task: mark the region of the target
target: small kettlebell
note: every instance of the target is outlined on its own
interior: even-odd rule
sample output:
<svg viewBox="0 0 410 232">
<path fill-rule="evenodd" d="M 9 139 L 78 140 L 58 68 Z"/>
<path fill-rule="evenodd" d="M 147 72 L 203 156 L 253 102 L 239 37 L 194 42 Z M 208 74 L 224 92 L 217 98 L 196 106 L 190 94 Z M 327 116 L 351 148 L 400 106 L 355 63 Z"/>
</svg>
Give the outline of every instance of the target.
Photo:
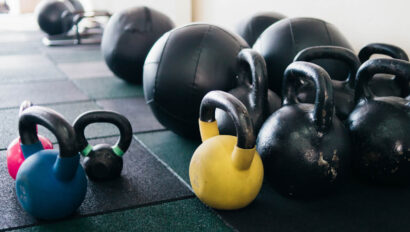
<svg viewBox="0 0 410 232">
<path fill-rule="evenodd" d="M 365 62 L 360 68 L 357 74 L 356 81 L 356 99 L 357 105 L 349 117 L 347 121 L 354 149 L 353 167 L 357 175 L 363 179 L 374 183 L 383 184 L 409 185 L 410 181 L 410 102 L 403 98 L 393 96 L 385 97 L 379 97 L 374 95 L 368 84 L 374 76 L 379 73 L 395 75 L 397 77 L 410 77 L 410 63 L 408 62 L 396 59 L 373 59 Z"/>
<path fill-rule="evenodd" d="M 85 156 L 83 164 L 88 177 L 93 180 L 106 180 L 113 179 L 120 176 L 123 166 L 123 161 L 122 157 L 129 147 L 132 140 L 132 128 L 128 119 L 118 113 L 110 111 L 91 111 L 81 114 L 83 115 L 78 116 L 73 125 L 74 129 L 76 133 L 81 155 Z M 99 144 L 93 147 L 87 141 L 84 133 L 86 127 L 93 123 L 110 123 L 116 126 L 120 132 L 120 137 L 115 145 L 111 146 L 107 144 Z"/>
<path fill-rule="evenodd" d="M 348 66 L 348 75 L 344 81 L 331 80 L 332 84 L 334 97 L 333 96 L 336 114 L 342 121 L 346 119 L 354 108 L 355 104 L 354 93 L 355 79 L 356 73 L 361 64 L 357 56 L 349 49 L 343 47 L 331 46 L 316 46 L 307 48 L 301 51 L 295 56 L 294 61 L 307 61 L 309 62 L 313 60 L 324 59 L 339 60 Z M 314 103 L 315 97 L 315 88 L 313 82 L 306 81 L 304 85 L 299 88 L 298 93 L 298 98 L 301 102 L 308 103 Z"/>
<path fill-rule="evenodd" d="M 26 159 L 21 166 L 17 174 L 16 181 L 16 192 L 17 198 L 23 209 L 36 218 L 48 220 L 64 218 L 74 213 L 84 200 L 86 194 L 87 184 L 87 179 L 84 171 L 79 162 L 78 148 L 76 144 L 76 138 L 74 130 L 71 126 L 60 114 L 46 107 L 33 106 L 23 111 L 19 118 L 19 132 L 21 139 L 21 148 Z M 60 150 L 44 150 L 37 136 L 36 127 L 37 124 L 45 127 L 51 131 L 57 139 Z"/>
<path fill-rule="evenodd" d="M 266 64 L 263 57 L 253 49 L 242 49 L 238 54 L 237 58 L 239 65 L 239 72 L 238 74 L 239 86 L 228 92 L 237 98 L 245 105 L 254 125 L 255 138 L 259 130 L 266 118 L 279 108 L 281 105 L 281 99 L 272 91 L 268 89 L 268 82 Z M 235 127 L 230 116 L 225 111 L 217 109 L 216 112 L 216 118 L 218 125 L 221 134 L 236 135 Z M 248 83 L 251 78 L 252 83 Z"/>
<path fill-rule="evenodd" d="M 21 165 L 25 159 L 24 155 L 21 149 L 20 142 L 20 137 L 14 139 L 9 145 L 6 152 L 7 156 L 7 165 L 9 174 L 15 181 L 17 173 Z M 38 135 L 40 141 L 44 149 L 53 149 L 53 146 L 50 140 L 41 135 Z M 19 115 L 26 109 L 34 105 L 29 101 L 23 101 L 20 106 Z"/>
<path fill-rule="evenodd" d="M 195 151 L 190 162 L 189 173 L 192 188 L 197 197 L 204 203 L 213 208 L 226 210 L 230 210 L 242 208 L 248 205 L 255 199 L 261 188 L 263 179 L 263 165 L 259 155 L 256 151 L 255 146 L 255 139 L 252 122 L 244 104 L 232 95 L 222 91 L 210 91 L 202 100 L 200 107 L 200 114 L 199 125 L 201 137 L 203 142 Z M 237 136 L 225 135 L 219 135 L 218 126 L 214 116 L 216 107 L 225 110 L 231 116 L 237 131 Z"/>
<path fill-rule="evenodd" d="M 374 94 L 377 96 L 391 96 L 406 97 L 409 93 L 406 94 L 406 89 L 405 85 L 410 85 L 410 80 L 406 78 L 400 77 L 396 77 L 378 73 L 369 83 L 369 86 Z M 363 63 L 368 60 L 369 60 L 372 55 L 380 54 L 390 56 L 391 58 L 404 60 L 409 62 L 409 59 L 405 51 L 399 47 L 393 45 L 381 43 L 372 43 L 367 45 L 361 49 L 358 55 L 361 62 Z"/>
<path fill-rule="evenodd" d="M 289 65 L 284 73 L 283 100 L 283 106 L 268 118 L 260 130 L 257 140 L 257 149 L 263 160 L 267 178 L 280 193 L 286 195 L 294 197 L 315 197 L 329 193 L 349 174 L 349 167 L 350 143 L 348 132 L 341 121 L 334 115 L 334 109 L 332 83 L 326 71 L 316 64 L 298 61 Z M 315 104 L 298 103 L 296 87 L 300 82 L 300 78 L 308 79 L 314 82 L 316 91 Z"/>
</svg>

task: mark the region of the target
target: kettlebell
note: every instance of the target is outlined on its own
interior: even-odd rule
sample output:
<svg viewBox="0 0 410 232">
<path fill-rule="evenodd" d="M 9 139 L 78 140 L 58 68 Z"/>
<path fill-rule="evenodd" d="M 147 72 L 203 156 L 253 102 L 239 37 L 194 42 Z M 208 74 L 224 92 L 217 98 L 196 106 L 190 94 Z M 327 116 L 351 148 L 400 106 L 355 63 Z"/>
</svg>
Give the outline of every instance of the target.
<svg viewBox="0 0 410 232">
<path fill-rule="evenodd" d="M 269 117 L 263 125 L 258 135 L 257 142 L 257 150 L 261 156 L 265 167 L 266 177 L 281 194 L 293 197 L 308 198 L 320 196 L 327 194 L 334 190 L 349 173 L 350 142 L 347 129 L 334 113 L 334 107 L 332 83 L 329 76 L 325 70 L 316 64 L 300 61 L 289 64 L 284 74 L 283 97 L 283 106 Z M 308 79 L 314 82 L 316 91 L 314 104 L 300 103 L 297 97 L 296 87 L 300 82 L 300 78 Z"/>
<path fill-rule="evenodd" d="M 88 177 L 93 180 L 106 180 L 113 179 L 120 176 L 123 166 L 123 161 L 122 157 L 129 147 L 132 140 L 132 128 L 130 122 L 124 116 L 112 111 L 88 111 L 77 117 L 73 125 L 75 131 L 77 136 L 80 152 L 85 157 L 83 164 Z M 93 123 L 110 123 L 114 125 L 119 129 L 120 137 L 114 146 L 111 146 L 107 144 L 99 144 L 94 147 L 87 142 L 84 132 L 86 127 Z"/>
<path fill-rule="evenodd" d="M 379 97 L 373 93 L 369 85 L 372 77 L 379 73 L 395 75 L 397 77 L 410 77 L 410 63 L 402 60 L 394 59 L 373 59 L 365 62 L 358 71 L 356 79 L 356 100 L 357 104 L 347 121 L 354 149 L 353 167 L 357 176 L 372 183 L 394 185 L 409 184 L 410 178 L 410 101 L 403 98 L 393 96 L 383 97 Z"/>
<path fill-rule="evenodd" d="M 408 78 L 400 77 L 396 77 L 389 75 L 379 73 L 369 82 L 369 86 L 374 94 L 377 96 L 392 96 L 405 97 L 407 96 L 406 91 L 407 87 L 404 85 L 410 85 L 410 81 Z M 393 45 L 381 43 L 371 43 L 361 49 L 358 55 L 361 62 L 363 63 L 368 60 L 369 60 L 372 55 L 380 54 L 389 56 L 395 59 L 399 59 L 409 61 L 409 59 L 405 51 L 398 47 Z"/>
<path fill-rule="evenodd" d="M 13 179 L 16 179 L 16 176 L 19 169 L 21 165 L 25 159 L 24 155 L 21 149 L 20 142 L 20 137 L 19 137 L 15 139 L 8 145 L 7 152 L 6 151 L 7 157 L 7 166 L 9 174 Z M 53 146 L 50 140 L 44 137 L 45 136 L 38 135 L 40 141 L 44 149 L 53 149 Z M 20 106 L 19 112 L 19 116 L 26 109 L 34 105 L 29 101 L 23 101 Z"/>
<path fill-rule="evenodd" d="M 281 105 L 281 99 L 272 91 L 268 89 L 268 81 L 267 77 L 266 64 L 263 57 L 258 53 L 251 49 L 242 49 L 238 54 L 237 58 L 239 65 L 238 79 L 239 83 L 237 87 L 228 92 L 239 99 L 245 106 L 253 122 L 255 138 L 259 130 L 266 118 L 279 108 Z M 219 130 L 221 134 L 236 135 L 235 125 L 234 125 L 230 116 L 225 111 L 217 109 L 216 112 L 216 119 L 218 123 Z M 250 78 L 252 83 L 249 83 Z"/>
<path fill-rule="evenodd" d="M 84 200 L 86 194 L 87 184 L 85 173 L 79 162 L 78 148 L 76 144 L 76 138 L 74 130 L 68 122 L 58 113 L 48 108 L 37 106 L 33 106 L 23 111 L 19 118 L 19 132 L 21 139 L 21 148 L 26 159 L 21 166 L 17 174 L 16 181 L 16 192 L 17 198 L 23 209 L 36 218 L 48 220 L 64 218 L 74 213 Z M 51 131 L 57 139 L 60 150 L 44 150 L 37 136 L 36 129 L 37 124 L 45 127 Z"/>
<path fill-rule="evenodd" d="M 322 59 L 332 60 L 336 60 L 343 64 L 343 63 L 347 66 L 348 74 L 345 81 L 331 80 L 334 95 L 333 97 L 336 113 L 339 119 L 346 120 L 350 113 L 354 108 L 355 105 L 354 92 L 355 79 L 356 73 L 361 64 L 357 56 L 353 52 L 352 50 L 342 47 L 334 46 L 314 46 L 302 50 L 295 56 L 294 61 L 310 61 Z M 315 99 L 315 87 L 313 82 L 308 80 L 299 88 L 297 96 L 300 102 L 309 103 L 314 103 Z"/>
<path fill-rule="evenodd" d="M 242 208 L 251 203 L 256 197 L 260 190 L 263 179 L 263 165 L 259 155 L 256 151 L 255 146 L 255 137 L 253 131 L 252 121 L 243 103 L 232 95 L 222 91 L 211 91 L 205 95 L 201 102 L 200 109 L 199 127 L 201 136 L 203 142 L 195 151 L 190 162 L 189 173 L 192 188 L 197 197 L 204 203 L 213 208 L 226 210 L 230 210 Z M 219 135 L 218 126 L 214 116 L 216 107 L 228 112 L 232 119 L 236 128 L 237 136 L 225 135 Z"/>
</svg>

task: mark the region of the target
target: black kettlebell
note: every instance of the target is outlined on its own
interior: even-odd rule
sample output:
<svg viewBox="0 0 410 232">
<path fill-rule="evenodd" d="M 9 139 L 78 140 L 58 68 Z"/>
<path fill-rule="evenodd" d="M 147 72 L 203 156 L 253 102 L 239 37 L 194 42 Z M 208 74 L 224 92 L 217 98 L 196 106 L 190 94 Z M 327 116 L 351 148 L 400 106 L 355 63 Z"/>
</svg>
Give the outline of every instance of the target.
<svg viewBox="0 0 410 232">
<path fill-rule="evenodd" d="M 122 157 L 129 147 L 132 140 L 132 128 L 130 122 L 124 116 L 112 111 L 89 111 L 79 116 L 75 121 L 73 126 L 76 132 L 81 155 L 85 156 L 83 164 L 88 177 L 93 180 L 106 180 L 113 179 L 120 176 L 123 166 L 123 162 Z M 87 141 L 84 134 L 86 127 L 93 123 L 110 123 L 114 125 L 119 129 L 120 137 L 116 144 L 113 146 L 106 144 L 99 144 L 93 147 Z"/>
<path fill-rule="evenodd" d="M 283 106 L 269 117 L 263 125 L 258 135 L 256 146 L 264 164 L 266 177 L 280 193 L 290 196 L 305 197 L 319 196 L 330 192 L 349 172 L 350 142 L 348 132 L 341 121 L 334 114 L 332 83 L 326 71 L 318 65 L 306 62 L 294 62 L 288 66 L 284 73 L 283 100 Z M 299 103 L 296 93 L 296 87 L 300 82 L 300 78 L 309 79 L 315 83 L 316 95 L 315 104 Z"/>
<path fill-rule="evenodd" d="M 267 77 L 266 64 L 262 56 L 252 49 L 242 49 L 239 53 L 237 57 L 239 65 L 238 79 L 239 83 L 237 87 L 228 92 L 233 95 L 241 101 L 246 107 L 253 122 L 254 128 L 254 135 L 256 137 L 260 128 L 267 117 L 268 117 L 281 106 L 281 99 L 272 91 L 268 89 L 268 81 Z M 217 109 L 215 118 L 216 117 L 219 129 L 221 134 L 236 135 L 236 130 L 231 117 L 224 111 Z"/>
<path fill-rule="evenodd" d="M 76 11 L 80 9 L 78 4 L 73 4 L 74 2 L 69 1 L 47 0 L 43 0 L 37 5 L 36 10 L 36 15 L 39 26 L 43 31 L 50 35 L 54 35 L 61 34 L 68 32 L 74 25 L 74 15 Z"/>
<path fill-rule="evenodd" d="M 391 96 L 387 97 L 376 97 L 369 86 L 369 81 L 377 74 L 381 73 L 410 78 L 410 63 L 408 62 L 396 59 L 372 59 L 364 63 L 358 71 L 356 79 L 356 100 L 357 104 L 347 121 L 354 149 L 353 167 L 358 176 L 370 182 L 382 184 L 406 184 L 410 183 L 410 101 L 403 98 Z"/>
<path fill-rule="evenodd" d="M 378 74 L 369 82 L 369 86 L 374 94 L 378 96 L 391 96 L 406 97 L 407 95 L 405 92 L 408 87 L 402 88 L 406 85 L 410 85 L 410 80 L 407 78 L 402 78 L 384 74 Z M 388 44 L 380 43 L 372 43 L 367 45 L 361 49 L 358 55 L 361 62 L 363 63 L 368 60 L 369 60 L 372 55 L 380 54 L 389 56 L 395 59 L 399 59 L 409 61 L 409 58 L 404 50 L 396 46 Z"/>
<path fill-rule="evenodd" d="M 356 73 L 361 64 L 357 56 L 353 52 L 352 50 L 342 47 L 334 46 L 316 46 L 314 47 L 307 48 L 301 51 L 295 56 L 294 61 L 310 61 L 322 59 L 337 60 L 345 64 L 348 68 L 348 75 L 344 81 L 332 80 L 334 99 L 334 103 L 337 115 L 339 119 L 344 120 L 349 116 L 355 105 L 354 92 L 355 79 Z M 301 102 L 308 103 L 314 103 L 315 97 L 315 90 L 314 83 L 310 81 L 305 81 L 303 85 L 298 90 L 298 98 Z"/>
</svg>

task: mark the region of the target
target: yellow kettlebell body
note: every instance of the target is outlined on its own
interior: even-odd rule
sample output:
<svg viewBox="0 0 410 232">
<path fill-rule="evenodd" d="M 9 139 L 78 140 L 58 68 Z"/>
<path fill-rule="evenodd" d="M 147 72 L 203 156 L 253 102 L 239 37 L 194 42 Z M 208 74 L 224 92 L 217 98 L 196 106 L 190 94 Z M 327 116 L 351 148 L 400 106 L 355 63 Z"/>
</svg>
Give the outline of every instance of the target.
<svg viewBox="0 0 410 232">
<path fill-rule="evenodd" d="M 261 159 L 255 148 L 249 149 L 243 149 L 236 146 L 237 142 L 237 137 L 228 135 L 217 135 L 219 134 L 216 122 L 200 122 L 201 136 L 204 141 L 195 151 L 191 160 L 189 169 L 190 181 L 194 192 L 201 201 L 213 208 L 227 210 L 238 209 L 246 206 L 254 200 L 259 192 L 262 185 L 264 171 Z"/>
</svg>

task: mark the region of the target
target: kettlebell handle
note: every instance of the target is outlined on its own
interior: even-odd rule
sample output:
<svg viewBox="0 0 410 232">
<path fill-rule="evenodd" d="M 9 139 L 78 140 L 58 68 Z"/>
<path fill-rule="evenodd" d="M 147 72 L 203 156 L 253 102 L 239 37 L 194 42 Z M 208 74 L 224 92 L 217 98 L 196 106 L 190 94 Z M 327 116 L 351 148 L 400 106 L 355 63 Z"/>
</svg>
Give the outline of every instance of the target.
<svg viewBox="0 0 410 232">
<path fill-rule="evenodd" d="M 202 100 L 200 107 L 200 122 L 215 122 L 215 113 L 216 107 L 228 113 L 232 120 L 235 126 L 238 140 L 237 141 L 237 147 L 244 149 L 251 149 L 255 147 L 255 137 L 253 131 L 253 124 L 251 120 L 247 110 L 243 103 L 241 102 L 231 94 L 221 91 L 212 91 L 207 93 Z M 205 140 L 208 138 L 203 138 L 201 139 Z M 219 131 L 215 134 L 218 135 Z"/>
<path fill-rule="evenodd" d="M 22 145 L 31 145 L 40 143 L 39 139 L 37 135 L 37 125 L 42 125 L 53 133 L 57 139 L 59 145 L 60 151 L 59 156 L 64 158 L 67 157 L 73 157 L 77 154 L 78 150 L 76 144 L 76 138 L 74 130 L 68 122 L 64 119 L 62 115 L 51 109 L 45 107 L 37 106 L 33 106 L 24 110 L 19 117 L 19 132 Z"/>
<path fill-rule="evenodd" d="M 399 59 L 407 61 L 409 61 L 409 59 L 405 51 L 399 47 L 393 45 L 381 43 L 371 43 L 362 48 L 359 53 L 358 56 L 362 64 L 363 63 L 371 58 L 371 56 L 376 54 L 380 54 L 389 56 L 395 59 Z"/>
<path fill-rule="evenodd" d="M 379 73 L 395 75 L 397 77 L 407 80 L 410 78 L 410 63 L 406 61 L 397 59 L 388 59 L 382 58 L 380 59 L 373 59 L 369 60 L 362 64 L 357 73 L 356 79 L 355 98 L 356 103 L 363 98 L 368 99 L 372 99 L 375 97 L 368 84 L 375 74 L 381 74 Z M 408 80 L 402 87 L 404 91 L 402 92 L 406 97 L 410 93 L 408 84 Z"/>
<path fill-rule="evenodd" d="M 313 46 L 315 47 L 310 47 L 302 50 L 295 56 L 294 61 L 310 61 L 318 59 L 327 59 L 325 58 L 335 59 L 343 62 L 348 65 L 349 70 L 349 74 L 345 81 L 352 90 L 355 85 L 355 81 L 356 73 L 361 64 L 359 59 L 352 50 L 343 47 L 333 46 Z"/>
<path fill-rule="evenodd" d="M 252 78 L 252 86 L 251 95 L 253 103 L 257 105 L 263 105 L 264 101 L 267 97 L 268 87 L 268 81 L 266 63 L 263 57 L 256 51 L 249 48 L 245 48 L 247 49 L 242 49 L 239 53 L 237 57 L 239 64 L 240 73 L 244 73 L 248 74 L 247 70 L 249 70 Z"/>
<path fill-rule="evenodd" d="M 283 89 L 282 95 L 286 97 L 283 98 L 283 105 L 290 105 L 299 103 L 296 92 L 296 87 L 300 82 L 300 78 L 305 78 L 314 82 L 316 95 L 315 96 L 314 110 L 313 113 L 314 121 L 319 131 L 326 132 L 332 124 L 334 113 L 333 90 L 331 79 L 326 71 L 318 65 L 311 63 L 302 61 L 298 61 L 290 64 L 286 69 L 284 74 Z"/>
<path fill-rule="evenodd" d="M 112 111 L 102 111 L 98 110 L 96 111 L 89 111 L 82 114 L 74 121 L 73 126 L 77 136 L 78 146 L 81 151 L 82 155 L 87 156 L 92 150 L 92 146 L 88 142 L 85 136 L 85 128 L 89 125 L 95 123 L 109 123 L 114 125 L 118 128 L 120 133 L 120 137 L 116 143 L 112 148 L 115 154 L 121 157 L 129 147 L 131 143 L 132 139 L 132 127 L 128 119 L 122 115 Z"/>
</svg>

